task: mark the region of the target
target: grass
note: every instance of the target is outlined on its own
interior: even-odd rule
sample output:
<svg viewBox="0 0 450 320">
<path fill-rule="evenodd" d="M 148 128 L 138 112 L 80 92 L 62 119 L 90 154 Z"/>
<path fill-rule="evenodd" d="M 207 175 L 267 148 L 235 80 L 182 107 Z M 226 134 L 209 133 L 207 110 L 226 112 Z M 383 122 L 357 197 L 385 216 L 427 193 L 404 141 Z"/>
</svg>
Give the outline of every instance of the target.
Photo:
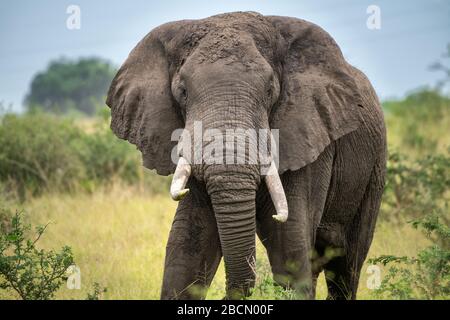
<svg viewBox="0 0 450 320">
<path fill-rule="evenodd" d="M 56 299 L 84 299 L 96 281 L 108 291 L 102 295 L 104 299 L 158 299 L 161 287 L 166 242 L 176 207 L 176 203 L 172 201 L 168 195 L 151 195 L 140 192 L 135 188 L 116 184 L 109 188 L 100 188 L 91 194 L 85 193 L 66 194 L 48 193 L 36 198 L 32 198 L 17 208 L 25 210 L 28 221 L 34 225 L 52 222 L 41 240 L 41 245 L 46 248 L 59 248 L 65 245 L 72 247 L 76 263 L 81 268 L 81 290 L 70 290 L 63 286 L 56 295 Z M 377 227 L 369 258 L 383 254 L 407 255 L 414 256 L 418 249 L 428 244 L 428 240 L 422 235 L 407 224 L 399 224 L 395 227 L 381 220 Z M 272 284 L 270 270 L 264 249 L 258 241 L 257 253 L 258 282 L 252 299 L 274 299 L 281 298 L 288 299 L 293 297 L 292 293 L 280 289 Z M 208 299 L 219 299 L 223 298 L 225 279 L 222 263 L 208 293 Z M 366 285 L 367 263 L 362 270 L 358 299 L 373 299 Z M 326 295 L 326 285 L 322 274 L 318 281 L 317 299 L 324 299 Z M 15 298 L 10 296 L 0 298 Z"/>
</svg>

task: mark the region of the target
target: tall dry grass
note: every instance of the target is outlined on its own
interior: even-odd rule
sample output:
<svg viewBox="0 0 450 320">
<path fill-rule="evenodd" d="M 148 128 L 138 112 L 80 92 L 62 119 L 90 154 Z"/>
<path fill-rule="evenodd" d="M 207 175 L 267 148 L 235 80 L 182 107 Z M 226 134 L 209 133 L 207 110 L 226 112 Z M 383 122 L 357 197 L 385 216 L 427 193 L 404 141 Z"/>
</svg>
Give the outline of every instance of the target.
<svg viewBox="0 0 450 320">
<path fill-rule="evenodd" d="M 147 195 L 130 186 L 115 184 L 113 187 L 99 189 L 93 194 L 81 193 L 73 195 L 52 193 L 27 201 L 21 205 L 29 222 L 35 225 L 52 221 L 41 241 L 43 248 L 59 248 L 65 244 L 72 247 L 77 264 L 81 271 L 82 286 L 80 290 L 70 290 L 63 286 L 55 297 L 61 299 L 84 299 L 95 281 L 108 289 L 102 298 L 109 299 L 158 299 L 162 281 L 165 247 L 176 206 L 168 195 Z M 412 255 L 428 243 L 426 238 L 408 225 L 403 224 L 393 228 L 389 223 L 381 221 L 378 225 L 369 257 L 377 256 L 383 254 Z M 269 265 L 263 246 L 257 242 L 257 253 L 258 282 L 252 299 L 271 299 L 292 297 L 289 292 L 285 292 L 272 285 Z M 224 294 L 224 268 L 221 264 L 208 294 L 208 299 L 221 299 Z M 372 299 L 371 292 L 366 285 L 366 265 L 362 273 L 358 299 Z M 322 275 L 318 282 L 317 299 L 326 298 L 326 285 Z"/>
</svg>

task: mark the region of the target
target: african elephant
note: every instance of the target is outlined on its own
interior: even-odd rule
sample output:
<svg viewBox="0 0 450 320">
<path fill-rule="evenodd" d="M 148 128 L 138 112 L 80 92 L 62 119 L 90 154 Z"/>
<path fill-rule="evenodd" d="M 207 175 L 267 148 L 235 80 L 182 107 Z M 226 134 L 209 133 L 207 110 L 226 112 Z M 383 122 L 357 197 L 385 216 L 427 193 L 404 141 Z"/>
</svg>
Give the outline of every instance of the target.
<svg viewBox="0 0 450 320">
<path fill-rule="evenodd" d="M 361 269 L 371 243 L 384 185 L 386 157 L 386 138 L 383 114 L 375 92 L 365 75 L 347 63 L 335 41 L 318 26 L 297 18 L 261 15 L 252 11 L 222 14 L 199 20 L 185 20 L 164 24 L 154 29 L 137 44 L 119 70 L 110 87 L 106 102 L 112 111 L 111 128 L 118 137 L 136 145 L 142 153 L 143 165 L 161 175 L 174 174 L 171 192 L 174 199 L 180 200 L 167 243 L 161 299 L 203 299 L 223 256 L 226 276 L 226 298 L 236 299 L 250 295 L 255 282 L 255 233 L 267 251 L 275 282 L 294 289 L 305 298 L 314 298 L 316 280 L 320 272 L 325 271 L 329 299 L 355 299 Z M 262 176 L 259 163 L 191 163 L 180 151 L 178 164 L 172 158 L 178 142 L 171 134 L 180 127 L 192 132 L 195 121 L 201 121 L 204 130 L 213 129 L 223 132 L 227 129 L 278 129 L 278 163 L 273 175 Z M 257 146 L 258 141 L 248 139 L 249 148 Z M 224 153 L 236 153 L 225 146 Z M 194 149 L 205 147 L 197 144 Z"/>
</svg>

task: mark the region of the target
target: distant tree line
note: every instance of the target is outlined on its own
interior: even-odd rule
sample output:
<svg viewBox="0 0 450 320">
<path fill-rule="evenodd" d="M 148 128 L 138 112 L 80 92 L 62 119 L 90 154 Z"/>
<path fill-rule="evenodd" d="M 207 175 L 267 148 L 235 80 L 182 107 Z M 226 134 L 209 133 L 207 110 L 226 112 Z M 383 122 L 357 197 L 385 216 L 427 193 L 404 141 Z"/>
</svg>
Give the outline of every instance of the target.
<svg viewBox="0 0 450 320">
<path fill-rule="evenodd" d="M 88 115 L 92 115 L 96 113 L 97 106 L 102 105 L 109 86 L 117 70 L 111 63 L 106 60 L 99 58 L 94 57 L 90 58 L 81 58 L 77 60 L 72 60 L 65 58 L 61 58 L 50 62 L 47 69 L 35 75 L 31 83 L 30 90 L 25 99 L 25 104 L 28 110 L 38 109 L 49 112 L 60 114 L 65 114 L 71 112 L 79 112 Z"/>
</svg>

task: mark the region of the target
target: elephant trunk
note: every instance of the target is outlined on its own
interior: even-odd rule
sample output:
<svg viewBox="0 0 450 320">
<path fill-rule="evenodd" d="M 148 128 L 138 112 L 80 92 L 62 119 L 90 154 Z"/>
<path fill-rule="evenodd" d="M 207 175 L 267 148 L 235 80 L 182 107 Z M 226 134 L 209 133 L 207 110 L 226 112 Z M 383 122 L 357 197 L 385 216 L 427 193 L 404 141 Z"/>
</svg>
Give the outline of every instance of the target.
<svg viewBox="0 0 450 320">
<path fill-rule="evenodd" d="M 186 129 L 191 134 L 183 138 L 182 158 L 180 158 L 172 181 L 171 194 L 173 199 L 180 200 L 189 190 L 184 188 L 190 174 L 205 183 L 206 187 L 216 219 L 223 257 L 225 263 L 227 287 L 227 298 L 236 299 L 248 296 L 254 285 L 256 276 L 255 271 L 256 202 L 256 193 L 263 178 L 266 183 L 276 210 L 275 220 L 282 222 L 286 221 L 288 212 L 286 199 L 277 169 L 272 161 L 266 176 L 263 171 L 259 155 L 259 137 L 251 132 L 255 128 L 267 127 L 260 124 L 267 121 L 261 120 L 255 123 L 245 116 L 245 112 L 251 113 L 252 107 L 240 108 L 241 113 L 236 112 L 237 108 L 235 104 L 229 104 L 229 101 L 238 101 L 251 100 L 248 92 L 244 92 L 240 95 L 226 96 L 220 90 L 216 94 L 210 93 L 216 97 L 216 103 L 212 106 L 208 104 L 198 106 L 192 111 L 197 113 L 191 115 L 191 119 L 202 119 L 200 130 L 202 136 L 209 138 L 199 142 L 191 139 L 196 138 L 196 122 L 192 120 L 186 121 Z M 202 155 L 201 164 L 195 161 L 195 153 L 200 150 Z M 233 129 L 233 137 L 227 136 L 229 129 Z M 190 154 L 191 163 L 185 159 Z M 206 102 L 214 100 L 211 95 Z M 223 142 L 226 135 L 224 144 L 215 142 Z"/>
<path fill-rule="evenodd" d="M 226 271 L 227 291 L 227 298 L 238 299 L 249 295 L 255 281 L 255 234 L 256 230 L 255 213 L 255 198 L 257 187 L 259 183 L 259 173 L 255 170 L 243 167 L 227 168 L 224 166 L 211 166 L 205 172 L 206 183 L 207 191 L 210 197 L 213 209 L 215 213 Z"/>
<path fill-rule="evenodd" d="M 215 215 L 225 264 L 227 285 L 227 298 L 238 299 L 249 295 L 255 283 L 255 259 L 256 207 L 255 202 L 256 194 L 261 178 L 261 171 L 259 165 L 215 164 L 204 166 L 203 176 Z M 264 179 L 274 204 L 277 214 L 272 217 L 279 222 L 286 222 L 288 215 L 287 202 L 277 169 L 272 162 Z M 189 190 L 184 188 L 192 171 L 191 164 L 181 156 L 174 174 L 170 191 L 173 200 L 181 200 Z"/>
</svg>

